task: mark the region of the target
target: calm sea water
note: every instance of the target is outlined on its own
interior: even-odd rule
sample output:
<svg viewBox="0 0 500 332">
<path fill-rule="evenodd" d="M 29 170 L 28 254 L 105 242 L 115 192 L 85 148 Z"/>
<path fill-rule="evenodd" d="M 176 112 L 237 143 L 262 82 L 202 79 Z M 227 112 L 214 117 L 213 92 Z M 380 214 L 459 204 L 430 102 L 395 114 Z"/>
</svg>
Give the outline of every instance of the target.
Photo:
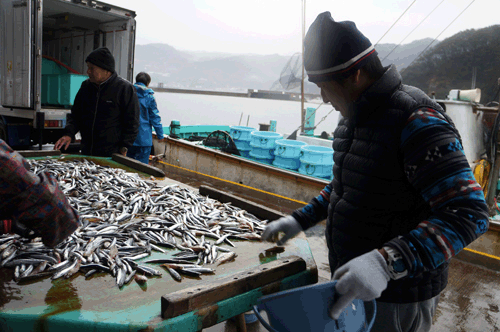
<svg viewBox="0 0 500 332">
<path fill-rule="evenodd" d="M 179 120 L 182 125 L 226 125 L 230 126 L 237 125 L 247 126 L 247 120 L 249 116 L 248 126 L 258 129 L 260 123 L 270 124 L 270 120 L 277 120 L 277 132 L 289 134 L 300 126 L 300 102 L 238 97 L 233 97 L 176 93 L 156 92 L 155 96 L 164 127 L 169 126 L 172 119 Z M 339 112 L 334 111 L 315 129 L 315 135 L 325 131 L 331 135 L 337 125 Z M 332 110 L 332 105 L 322 105 L 317 111 L 315 117 L 315 124 Z M 312 107 L 317 108 L 320 104 L 306 103 L 304 107 Z M 240 123 L 240 117 L 243 112 L 243 116 Z"/>
</svg>

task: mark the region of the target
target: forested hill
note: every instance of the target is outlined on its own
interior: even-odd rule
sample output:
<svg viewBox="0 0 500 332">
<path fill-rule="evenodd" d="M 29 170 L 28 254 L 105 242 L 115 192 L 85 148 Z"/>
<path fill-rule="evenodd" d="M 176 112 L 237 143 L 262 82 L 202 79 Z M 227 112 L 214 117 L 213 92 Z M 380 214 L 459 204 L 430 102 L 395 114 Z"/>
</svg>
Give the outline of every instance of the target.
<svg viewBox="0 0 500 332">
<path fill-rule="evenodd" d="M 410 66 L 400 70 L 405 84 L 417 86 L 429 95 L 434 91 L 437 99 L 445 99 L 451 89 L 459 89 L 466 90 L 471 89 L 474 68 L 476 68 L 476 82 L 475 87 L 481 89 L 481 103 L 486 104 L 491 101 L 499 101 L 496 95 L 498 88 L 498 80 L 500 76 L 500 24 L 477 30 L 466 30 L 456 34 L 442 41 L 437 45 L 430 48 Z"/>
</svg>

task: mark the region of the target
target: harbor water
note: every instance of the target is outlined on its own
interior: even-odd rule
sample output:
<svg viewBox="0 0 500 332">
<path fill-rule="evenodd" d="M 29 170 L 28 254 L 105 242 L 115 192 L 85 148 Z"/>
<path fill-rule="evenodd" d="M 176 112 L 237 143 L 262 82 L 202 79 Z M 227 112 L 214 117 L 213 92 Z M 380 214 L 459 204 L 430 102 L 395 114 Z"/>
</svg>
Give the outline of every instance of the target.
<svg viewBox="0 0 500 332">
<path fill-rule="evenodd" d="M 155 97 L 163 126 L 168 126 L 172 119 L 179 120 L 181 125 L 211 125 L 246 126 L 258 128 L 260 123 L 269 124 L 272 119 L 277 121 L 277 132 L 283 134 L 289 134 L 299 127 L 301 122 L 300 108 L 302 103 L 295 101 L 289 101 L 253 98 L 219 96 L 160 92 L 156 92 Z M 339 112 L 334 111 L 315 129 L 315 134 L 318 135 L 325 130 L 330 136 L 335 129 L 338 121 Z M 332 110 L 332 106 L 323 104 L 318 110 L 315 118 L 317 123 Z M 317 108 L 320 104 L 314 103 L 305 103 L 305 107 L 312 107 Z"/>
</svg>

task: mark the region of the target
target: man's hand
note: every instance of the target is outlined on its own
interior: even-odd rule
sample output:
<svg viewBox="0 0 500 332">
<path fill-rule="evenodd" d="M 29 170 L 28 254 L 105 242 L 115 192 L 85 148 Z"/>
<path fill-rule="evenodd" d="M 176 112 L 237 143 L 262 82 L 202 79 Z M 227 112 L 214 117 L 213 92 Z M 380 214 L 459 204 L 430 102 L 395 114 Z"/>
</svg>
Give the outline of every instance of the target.
<svg viewBox="0 0 500 332">
<path fill-rule="evenodd" d="M 375 249 L 371 251 L 351 260 L 335 271 L 333 279 L 338 280 L 335 287 L 337 292 L 340 296 L 330 309 L 330 317 L 337 320 L 343 311 L 354 299 L 359 299 L 365 301 L 370 301 L 379 297 L 386 288 L 390 277 L 386 260 L 378 250 Z"/>
<path fill-rule="evenodd" d="M 12 233 L 15 233 L 25 238 L 30 239 L 37 237 L 37 234 L 33 231 L 25 226 L 25 225 L 21 223 L 16 221 L 12 221 L 11 230 Z"/>
<path fill-rule="evenodd" d="M 63 146 L 65 151 L 66 150 L 71 142 L 71 137 L 66 135 L 62 137 L 55 143 L 54 148 L 54 150 L 61 150 L 61 149 Z"/>
<path fill-rule="evenodd" d="M 303 229 L 298 222 L 294 217 L 290 216 L 286 216 L 272 222 L 267 225 L 261 237 L 262 240 L 267 241 L 267 240 L 271 241 L 276 235 L 277 237 L 278 232 L 283 232 L 286 234 L 282 238 L 277 241 L 277 244 L 280 245 L 284 244 L 285 242 L 299 233 Z"/>
</svg>

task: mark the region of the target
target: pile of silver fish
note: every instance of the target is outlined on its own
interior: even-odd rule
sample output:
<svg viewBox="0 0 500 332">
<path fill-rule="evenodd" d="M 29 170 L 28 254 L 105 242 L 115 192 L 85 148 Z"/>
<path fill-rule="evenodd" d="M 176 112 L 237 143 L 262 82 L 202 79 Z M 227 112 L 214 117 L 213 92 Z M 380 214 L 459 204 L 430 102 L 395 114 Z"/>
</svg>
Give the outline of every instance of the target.
<svg viewBox="0 0 500 332">
<path fill-rule="evenodd" d="M 259 240 L 267 221 L 262 221 L 253 215 L 228 203 L 222 203 L 176 185 L 159 187 L 157 181 L 141 178 L 137 173 L 129 173 L 122 169 L 101 166 L 87 160 L 63 161 L 56 159 L 30 160 L 31 170 L 36 173 L 51 172 L 58 180 L 61 188 L 67 196 L 72 206 L 79 211 L 82 224 L 72 235 L 53 249 L 45 247 L 39 238 L 29 240 L 10 234 L 0 236 L 0 267 L 14 268 L 14 280 L 21 282 L 49 276 L 53 279 L 68 278 L 79 272 L 83 272 L 87 278 L 97 273 L 105 272 L 111 274 L 120 288 L 134 279 L 139 283 L 145 283 L 148 277 L 163 275 L 161 270 L 148 264 L 158 264 L 167 271 L 174 280 L 180 281 L 183 275 L 195 277 L 208 273 L 215 273 L 214 269 L 203 265 L 209 264 L 218 265 L 234 260 L 237 255 L 230 249 L 236 245 L 230 240 Z M 154 250 L 166 258 L 138 261 L 151 255 Z"/>
</svg>

